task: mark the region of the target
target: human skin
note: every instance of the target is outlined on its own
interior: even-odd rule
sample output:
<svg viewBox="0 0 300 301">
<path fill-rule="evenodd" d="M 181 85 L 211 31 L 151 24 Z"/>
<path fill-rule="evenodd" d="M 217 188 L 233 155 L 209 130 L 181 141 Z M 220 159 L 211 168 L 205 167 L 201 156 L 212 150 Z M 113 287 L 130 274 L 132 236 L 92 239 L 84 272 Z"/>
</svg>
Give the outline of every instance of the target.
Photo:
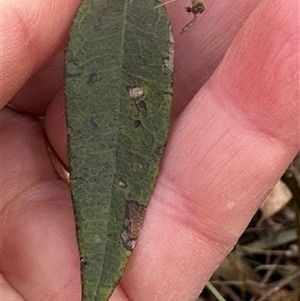
<svg viewBox="0 0 300 301">
<path fill-rule="evenodd" d="M 205 4 L 206 10 L 195 25 L 181 36 L 180 31 L 192 16 L 186 14 L 183 8 L 191 3 L 178 1 L 167 5 L 175 38 L 174 101 L 171 130 L 161 169 L 147 212 L 137 245 L 121 280 L 109 301 L 184 301 L 194 301 L 221 261 L 230 251 L 265 197 L 280 177 L 299 149 L 299 4 L 297 0 L 285 1 L 249 1 L 216 1 Z M 1 0 L 1 53 L 0 102 L 2 110 L 0 116 L 1 216 L 0 241 L 1 299 L 7 301 L 81 301 L 80 267 L 72 205 L 69 187 L 56 173 L 48 152 L 44 132 L 60 160 L 67 166 L 66 139 L 67 133 L 64 118 L 63 67 L 63 51 L 70 25 L 80 1 L 50 0 Z M 37 119 L 36 115 L 45 115 L 45 125 Z M 9 103 L 10 107 L 2 108 Z"/>
</svg>

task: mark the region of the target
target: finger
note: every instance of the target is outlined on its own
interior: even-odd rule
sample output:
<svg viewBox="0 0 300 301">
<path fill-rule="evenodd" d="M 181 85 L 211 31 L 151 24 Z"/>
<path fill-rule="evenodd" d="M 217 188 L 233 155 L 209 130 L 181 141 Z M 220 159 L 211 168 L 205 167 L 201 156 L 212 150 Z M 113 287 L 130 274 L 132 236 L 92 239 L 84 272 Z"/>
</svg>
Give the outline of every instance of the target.
<svg viewBox="0 0 300 301">
<path fill-rule="evenodd" d="M 52 166 L 42 130 L 38 120 L 26 116 L 22 116 L 4 108 L 1 113 L 1 150 L 0 163 L 2 172 L 5 176 L 1 178 L 1 200 L 0 217 L 1 221 L 0 254 L 1 273 L 8 284 L 5 288 L 6 296 L 22 296 L 25 300 L 36 301 L 40 300 L 53 301 L 80 300 L 80 268 L 78 250 L 76 239 L 75 224 L 70 195 L 69 186 L 59 179 Z"/>
<path fill-rule="evenodd" d="M 58 92 L 64 85 L 64 74 L 65 54 L 64 56 L 65 48 L 53 56 L 50 61 L 34 74 L 26 83 L 14 96 L 9 103 L 15 110 L 39 116 L 44 116 L 49 105 L 52 100 Z"/>
<path fill-rule="evenodd" d="M 235 40 L 217 71 L 207 84 L 194 98 L 176 123 L 171 134 L 161 172 L 149 205 L 144 225 L 135 250 L 122 278 L 120 288 L 128 300 L 195 300 L 203 287 L 220 262 L 230 251 L 264 198 L 280 177 L 299 149 L 299 89 L 297 84 L 299 76 L 299 50 L 298 1 L 275 1 L 268 0 L 261 3 L 253 13 Z M 113 295 L 110 301 L 119 300 Z"/>
<path fill-rule="evenodd" d="M 3 277 L 4 276 L 0 275 L 1 291 L 1 297 L 3 301 L 12 301 L 10 300 L 17 301 L 26 301 L 9 285 Z"/>
<path fill-rule="evenodd" d="M 81 0 L 71 1 L 51 0 L 45 1 L 33 0 L 35 1 L 17 0 L 9 0 L 1 3 L 1 71 L 0 86 L 3 87 L 0 103 L 0 108 L 6 104 L 37 70 L 39 70 L 62 46 L 65 42 L 72 19 Z"/>
<path fill-rule="evenodd" d="M 192 14 L 188 14 L 183 7 L 191 6 L 191 1 L 185 1 L 177 1 L 166 5 L 169 15 L 171 19 L 172 31 L 174 35 L 175 55 L 174 92 L 172 110 L 172 120 L 175 120 L 195 94 L 205 83 L 211 76 L 221 61 L 228 48 L 235 36 L 261 0 L 232 1 L 203 1 L 206 10 L 200 15 L 198 15 L 196 23 L 188 30 L 184 34 L 180 34 L 182 29 L 192 18 Z"/>
<path fill-rule="evenodd" d="M 48 108 L 45 119 L 45 129 L 48 139 L 56 153 L 66 168 L 68 166 L 67 145 L 67 134 L 68 132 L 66 123 L 65 110 L 65 97 L 64 90 L 60 89 L 51 102 Z"/>
</svg>

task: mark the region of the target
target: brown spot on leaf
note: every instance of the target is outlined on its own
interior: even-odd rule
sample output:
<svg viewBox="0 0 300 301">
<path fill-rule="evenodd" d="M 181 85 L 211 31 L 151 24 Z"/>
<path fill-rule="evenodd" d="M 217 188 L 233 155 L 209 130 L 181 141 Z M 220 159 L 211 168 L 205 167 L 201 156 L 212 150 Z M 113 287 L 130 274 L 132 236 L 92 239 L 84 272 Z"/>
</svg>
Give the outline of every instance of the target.
<svg viewBox="0 0 300 301">
<path fill-rule="evenodd" d="M 125 216 L 123 223 L 123 230 L 121 234 L 122 241 L 124 246 L 126 249 L 131 251 L 134 249 L 139 233 L 140 230 L 142 226 L 146 211 L 146 206 L 138 203 L 139 202 L 132 200 L 128 200 L 130 201 L 126 201 L 126 205 Z"/>
<path fill-rule="evenodd" d="M 135 120 L 134 123 L 134 127 L 137 128 L 141 126 L 141 121 L 139 120 Z"/>
</svg>

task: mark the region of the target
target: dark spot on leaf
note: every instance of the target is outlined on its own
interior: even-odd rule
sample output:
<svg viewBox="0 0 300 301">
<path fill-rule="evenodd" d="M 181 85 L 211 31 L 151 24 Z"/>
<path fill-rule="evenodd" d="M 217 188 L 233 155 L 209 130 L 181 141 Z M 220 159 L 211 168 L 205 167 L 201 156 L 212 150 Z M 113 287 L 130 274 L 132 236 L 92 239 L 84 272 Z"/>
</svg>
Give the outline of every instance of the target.
<svg viewBox="0 0 300 301">
<path fill-rule="evenodd" d="M 123 226 L 123 230 L 121 234 L 121 238 L 124 246 L 127 250 L 132 251 L 136 245 L 136 241 L 138 237 L 140 229 L 141 229 L 146 212 L 146 206 L 138 203 L 139 202 L 132 200 L 128 200 L 130 201 L 126 201 L 125 218 L 124 216 Z"/>
<path fill-rule="evenodd" d="M 91 119 L 90 119 L 92 127 L 95 129 L 99 129 L 97 128 L 99 127 L 97 122 L 95 120 L 95 116 L 91 116 Z"/>
<path fill-rule="evenodd" d="M 139 100 L 136 100 L 136 102 L 134 104 L 135 107 L 141 116 L 142 115 L 144 117 L 148 116 L 147 115 L 147 102 L 143 99 Z"/>
<path fill-rule="evenodd" d="M 135 120 L 134 123 L 134 127 L 137 128 L 141 126 L 141 121 L 139 120 Z"/>
<path fill-rule="evenodd" d="M 94 83 L 98 81 L 98 77 L 97 73 L 91 73 L 88 78 L 87 83 L 88 86 L 90 86 L 94 84 Z"/>
<path fill-rule="evenodd" d="M 80 258 L 81 269 L 82 269 L 91 262 L 89 260 L 87 257 L 83 256 Z"/>
<path fill-rule="evenodd" d="M 147 105 L 145 101 L 141 100 L 140 102 L 139 100 L 138 106 L 140 109 L 147 110 Z"/>
<path fill-rule="evenodd" d="M 81 257 L 80 258 L 81 274 L 82 276 L 84 272 L 84 268 L 91 263 L 90 262 L 90 261 L 87 257 L 83 256 Z"/>
<path fill-rule="evenodd" d="M 67 73 L 66 76 L 66 78 L 79 78 L 81 75 L 81 73 L 77 73 L 71 74 L 73 73 Z"/>
</svg>

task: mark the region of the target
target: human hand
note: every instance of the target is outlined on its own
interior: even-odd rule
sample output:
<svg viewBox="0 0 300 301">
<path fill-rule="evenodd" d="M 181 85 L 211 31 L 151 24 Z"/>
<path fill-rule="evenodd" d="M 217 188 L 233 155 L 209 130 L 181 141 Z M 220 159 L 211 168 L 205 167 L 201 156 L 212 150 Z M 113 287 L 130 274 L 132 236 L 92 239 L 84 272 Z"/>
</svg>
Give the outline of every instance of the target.
<svg viewBox="0 0 300 301">
<path fill-rule="evenodd" d="M 194 300 L 220 262 L 228 253 L 269 191 L 279 178 L 299 149 L 299 56 L 298 1 L 217 1 L 210 7 L 205 2 L 206 10 L 197 23 L 181 36 L 180 31 L 190 17 L 184 11 L 180 1 L 167 5 L 171 18 L 175 39 L 174 107 L 172 128 L 160 174 L 147 211 L 147 215 L 138 242 L 120 283 L 111 297 L 111 301 L 146 300 Z M 37 115 L 45 115 L 45 127 L 47 136 L 60 159 L 67 165 L 66 138 L 63 97 L 63 48 L 74 13 L 81 1 L 19 1 L 7 0 L 2 6 L 1 106 L 9 103 L 22 111 L 16 112 L 5 107 L 1 112 L 1 224 L 0 251 L 2 279 L 2 298 L 6 301 L 51 301 L 80 301 L 81 295 L 79 255 L 77 249 L 75 226 L 69 188 L 57 175 L 50 160 L 43 133 L 43 125 L 35 117 L 20 113 L 24 111 Z M 227 49 L 226 57 L 220 62 Z"/>
</svg>

